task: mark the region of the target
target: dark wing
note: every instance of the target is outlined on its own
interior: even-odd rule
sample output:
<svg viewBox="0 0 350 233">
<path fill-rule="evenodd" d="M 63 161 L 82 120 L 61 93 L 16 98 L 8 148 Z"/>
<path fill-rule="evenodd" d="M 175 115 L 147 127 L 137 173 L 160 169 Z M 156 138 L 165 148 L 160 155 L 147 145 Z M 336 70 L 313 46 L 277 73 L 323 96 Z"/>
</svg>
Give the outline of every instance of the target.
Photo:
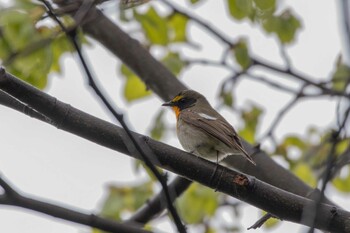
<svg viewBox="0 0 350 233">
<path fill-rule="evenodd" d="M 207 118 L 203 117 L 196 113 L 192 111 L 182 111 L 180 116 L 183 121 L 196 127 L 204 131 L 213 137 L 221 141 L 234 150 L 238 150 L 242 152 L 249 161 L 255 165 L 255 163 L 250 156 L 244 149 L 242 145 L 241 141 L 233 127 L 223 118 L 219 117 L 215 119 Z"/>
</svg>

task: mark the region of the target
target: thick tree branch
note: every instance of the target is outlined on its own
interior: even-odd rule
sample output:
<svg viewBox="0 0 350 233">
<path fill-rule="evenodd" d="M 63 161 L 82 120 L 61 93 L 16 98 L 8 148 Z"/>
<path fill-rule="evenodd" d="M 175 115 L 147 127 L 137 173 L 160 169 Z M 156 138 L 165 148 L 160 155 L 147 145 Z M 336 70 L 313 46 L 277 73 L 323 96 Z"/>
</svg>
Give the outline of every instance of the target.
<svg viewBox="0 0 350 233">
<path fill-rule="evenodd" d="M 118 57 L 136 73 L 138 74 L 141 79 L 147 83 L 148 87 L 164 100 L 168 100 L 175 96 L 181 90 L 187 88 L 167 70 L 161 63 L 154 59 L 146 49 L 142 47 L 140 43 L 130 37 L 125 33 L 115 24 L 98 10 L 93 8 L 88 14 L 88 18 L 84 21 L 82 26 L 85 32 L 101 43 L 114 54 Z M 249 174 L 253 175 L 273 185 L 302 196 L 307 197 L 313 196 L 314 190 L 308 186 L 290 172 L 281 167 L 277 164 L 264 152 L 259 152 L 254 156 L 254 160 L 257 161 L 258 167 L 251 166 L 243 159 L 233 156 L 228 157 L 226 161 L 229 165 Z M 254 152 L 254 147 L 245 142 L 245 148 L 250 152 Z"/>
<path fill-rule="evenodd" d="M 220 166 L 216 167 L 216 164 L 159 142 L 155 141 L 137 133 L 132 133 L 135 137 L 140 139 L 143 143 L 143 147 L 153 151 L 157 158 L 156 165 L 190 179 L 251 204 L 268 212 L 284 220 L 296 222 L 302 224 L 310 224 L 307 222 L 302 222 L 305 214 L 305 210 L 313 206 L 315 202 L 309 199 L 304 198 L 272 186 L 250 176 L 240 174 L 227 168 Z M 138 154 L 130 153 L 125 143 L 125 131 L 121 128 L 92 116 L 61 102 L 45 93 L 29 85 L 7 73 L 2 68 L 0 71 L 0 89 L 13 96 L 17 99 L 50 118 L 55 126 L 61 129 L 79 136 L 101 145 L 128 155 L 141 159 Z M 316 217 L 315 223 L 315 227 L 324 230 L 335 232 L 347 232 L 350 228 L 350 213 L 333 206 L 325 204 L 319 204 L 319 213 Z"/>
<path fill-rule="evenodd" d="M 159 193 L 153 197 L 148 201 L 132 215 L 132 217 L 128 219 L 128 222 L 133 222 L 142 223 L 146 224 L 148 222 L 155 216 L 165 209 L 165 205 L 162 201 L 162 193 Z M 172 201 L 174 201 L 178 197 L 191 185 L 192 181 L 186 179 L 181 177 L 176 177 L 168 186 L 170 190 L 174 190 L 174 194 L 172 197 Z"/>
<path fill-rule="evenodd" d="M 95 215 L 91 214 L 85 214 L 77 211 L 52 204 L 35 199 L 27 197 L 21 194 L 14 189 L 0 176 L 0 186 L 4 191 L 4 193 L 0 195 L 0 205 L 8 205 L 17 206 L 23 208 L 28 209 L 42 213 L 61 219 L 81 224 L 109 232 L 122 233 L 145 233 L 151 231 L 144 230 L 131 224 L 122 224 L 111 220 L 105 219 Z"/>
<path fill-rule="evenodd" d="M 49 119 L 31 108 L 24 104 L 19 101 L 13 97 L 4 92 L 0 90 L 0 105 L 6 106 L 14 109 L 18 111 L 22 112 L 31 117 L 38 119 L 42 121 L 46 121 L 48 124 L 50 120 L 51 119 Z"/>
<path fill-rule="evenodd" d="M 341 96 L 350 99 L 350 97 L 344 93 L 339 91 L 333 90 L 329 88 L 324 86 L 322 83 L 318 83 L 312 80 L 312 78 L 303 75 L 299 72 L 292 70 L 289 66 L 285 69 L 272 64 L 267 63 L 257 58 L 252 57 L 252 63 L 251 67 L 255 66 L 259 66 L 277 72 L 285 74 L 289 77 L 293 78 L 306 84 L 314 87 L 318 89 L 323 93 L 328 94 L 334 96 Z M 185 10 L 179 7 L 167 0 L 161 1 L 176 12 L 190 19 L 201 27 L 208 31 L 208 32 L 219 40 L 223 42 L 229 49 L 235 48 L 235 43 L 232 42 L 221 33 L 215 28 L 200 18 L 192 15 Z"/>
<path fill-rule="evenodd" d="M 121 60 L 126 65 L 138 75 L 144 81 L 148 88 L 153 91 L 162 98 L 169 101 L 172 98 L 182 90 L 187 89 L 185 85 L 178 81 L 176 77 L 163 65 L 159 62 L 136 40 L 132 38 L 124 32 L 96 8 L 92 8 L 89 13 L 82 26 L 83 30 L 90 36 L 99 42 L 107 48 Z"/>
<path fill-rule="evenodd" d="M 179 90 L 187 88 L 177 80 L 170 72 L 166 70 L 162 64 L 158 62 L 135 40 L 131 38 L 99 11 L 93 8 L 89 11 L 87 19 L 83 23 L 83 28 L 85 32 L 97 40 L 118 57 L 145 81 L 149 88 L 165 100 L 168 100 L 179 92 Z M 231 166 L 235 167 L 240 170 L 253 175 L 271 184 L 299 195 L 311 198 L 317 196 L 318 190 L 315 191 L 304 183 L 290 172 L 284 169 L 274 162 L 271 158 L 261 151 L 254 156 L 259 165 L 258 167 L 252 167 L 243 160 L 232 156 L 227 159 L 227 163 Z M 247 150 L 253 153 L 254 149 L 252 146 L 245 143 Z M 220 34 L 216 33 L 215 29 L 211 27 L 211 33 L 217 34 L 214 36 L 220 36 Z M 205 28 L 205 23 L 199 20 L 197 23 Z M 224 36 L 224 43 L 230 43 Z M 56 0 L 57 3 L 62 2 L 62 0 Z M 285 72 L 282 69 L 277 71 Z M 77 1 L 69 1 L 72 2 L 79 2 Z"/>
<path fill-rule="evenodd" d="M 146 165 L 150 169 L 154 175 L 158 180 L 162 187 L 162 195 L 167 205 L 167 208 L 174 221 L 175 225 L 180 233 L 186 233 L 186 229 L 182 222 L 180 217 L 176 209 L 173 205 L 173 202 L 167 184 L 167 178 L 160 173 L 154 165 L 152 160 L 155 156 L 153 155 L 152 151 L 147 151 L 142 148 L 138 142 L 133 136 L 129 128 L 124 120 L 124 115 L 118 112 L 116 109 L 107 99 L 104 92 L 102 90 L 97 84 L 97 80 L 93 76 L 89 68 L 77 41 L 76 33 L 69 33 L 58 17 L 54 13 L 51 5 L 45 0 L 40 0 L 44 3 L 48 10 L 48 12 L 59 25 L 69 38 L 74 47 L 78 54 L 78 56 L 85 72 L 89 85 L 94 91 L 97 96 L 102 102 L 105 106 L 119 122 L 125 131 L 127 136 L 125 142 L 130 142 L 129 146 L 139 154 Z M 81 8 L 83 8 L 85 2 L 87 2 L 87 4 L 83 10 L 78 10 L 76 14 L 79 18 L 78 22 L 80 22 L 86 14 L 91 8 L 93 1 L 84 1 Z M 83 13 L 79 14 L 80 11 L 83 11 Z"/>
</svg>

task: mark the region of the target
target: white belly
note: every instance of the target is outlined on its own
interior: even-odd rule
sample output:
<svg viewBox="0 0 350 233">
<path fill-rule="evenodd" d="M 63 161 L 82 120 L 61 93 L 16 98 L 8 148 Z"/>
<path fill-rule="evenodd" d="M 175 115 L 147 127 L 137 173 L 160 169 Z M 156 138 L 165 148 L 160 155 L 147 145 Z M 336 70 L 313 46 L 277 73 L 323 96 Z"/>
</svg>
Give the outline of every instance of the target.
<svg viewBox="0 0 350 233">
<path fill-rule="evenodd" d="M 177 135 L 180 142 L 182 146 L 185 150 L 198 156 L 203 157 L 209 160 L 216 162 L 221 160 L 230 154 L 234 154 L 231 148 L 230 148 L 223 143 L 218 140 L 207 134 L 203 131 L 194 127 L 195 126 L 190 126 L 186 123 L 179 119 L 177 124 Z"/>
</svg>

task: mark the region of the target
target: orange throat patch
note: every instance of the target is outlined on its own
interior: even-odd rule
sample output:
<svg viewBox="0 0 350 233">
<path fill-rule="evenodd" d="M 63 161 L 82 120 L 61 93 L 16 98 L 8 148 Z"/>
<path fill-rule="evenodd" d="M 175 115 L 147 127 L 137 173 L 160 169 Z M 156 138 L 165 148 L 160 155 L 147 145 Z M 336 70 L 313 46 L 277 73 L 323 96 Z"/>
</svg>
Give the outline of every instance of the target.
<svg viewBox="0 0 350 233">
<path fill-rule="evenodd" d="M 174 110 L 176 117 L 177 121 L 178 120 L 180 112 L 180 108 L 176 106 L 173 106 L 172 109 Z"/>
</svg>

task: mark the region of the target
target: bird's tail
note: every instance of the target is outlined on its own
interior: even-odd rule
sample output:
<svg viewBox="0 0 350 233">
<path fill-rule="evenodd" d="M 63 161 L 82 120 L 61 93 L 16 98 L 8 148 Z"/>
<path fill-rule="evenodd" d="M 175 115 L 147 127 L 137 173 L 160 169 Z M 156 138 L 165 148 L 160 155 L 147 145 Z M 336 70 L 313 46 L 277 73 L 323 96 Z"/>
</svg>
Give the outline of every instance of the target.
<svg viewBox="0 0 350 233">
<path fill-rule="evenodd" d="M 256 164 L 252 158 L 245 150 L 242 146 L 238 145 L 237 145 L 239 149 L 243 154 L 247 160 L 253 164 L 255 167 L 256 165 Z"/>
</svg>

